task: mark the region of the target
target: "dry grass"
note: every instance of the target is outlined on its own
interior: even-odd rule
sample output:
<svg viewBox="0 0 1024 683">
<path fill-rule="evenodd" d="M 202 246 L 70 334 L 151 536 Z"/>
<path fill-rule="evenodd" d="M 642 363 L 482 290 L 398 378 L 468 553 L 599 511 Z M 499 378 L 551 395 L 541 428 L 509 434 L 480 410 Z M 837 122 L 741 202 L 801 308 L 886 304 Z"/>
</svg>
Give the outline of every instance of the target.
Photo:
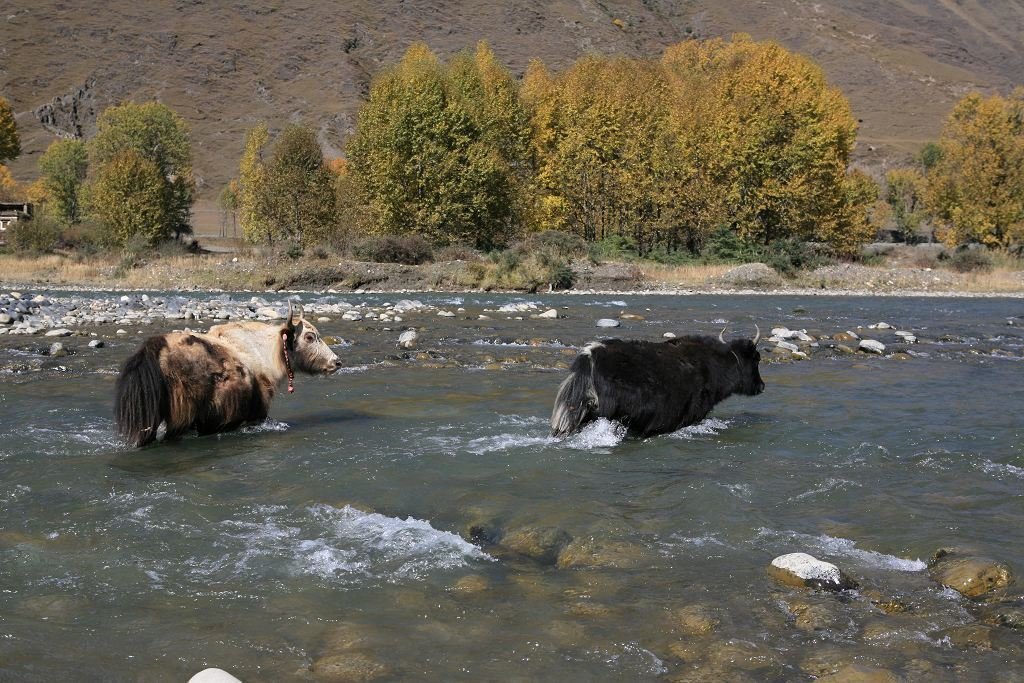
<svg viewBox="0 0 1024 683">
<path fill-rule="evenodd" d="M 677 265 L 643 264 L 639 266 L 645 279 L 652 282 L 661 283 L 677 286 L 699 286 L 719 277 L 729 270 L 736 267 L 736 264 L 695 264 Z"/>
<path fill-rule="evenodd" d="M 963 287 L 961 291 L 976 293 L 1018 293 L 1024 291 L 1024 270 L 998 266 L 988 271 L 968 273 L 962 276 Z"/>
<path fill-rule="evenodd" d="M 116 259 L 111 257 L 92 257 L 87 259 L 54 254 L 35 256 L 0 254 L 0 273 L 5 281 L 30 283 L 99 285 L 109 283 L 110 274 L 116 264 Z"/>
</svg>

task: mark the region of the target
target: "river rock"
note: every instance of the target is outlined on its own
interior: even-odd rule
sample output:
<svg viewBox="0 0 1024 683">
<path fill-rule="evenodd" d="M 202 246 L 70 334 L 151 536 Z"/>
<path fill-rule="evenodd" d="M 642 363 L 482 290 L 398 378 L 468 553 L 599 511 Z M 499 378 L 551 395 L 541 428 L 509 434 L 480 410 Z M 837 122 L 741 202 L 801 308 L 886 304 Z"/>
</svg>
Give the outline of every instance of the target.
<svg viewBox="0 0 1024 683">
<path fill-rule="evenodd" d="M 1011 600 L 998 603 L 986 608 L 980 613 L 979 618 L 982 622 L 993 625 L 1006 627 L 1024 632 L 1024 598 L 1020 597 Z"/>
<path fill-rule="evenodd" d="M 441 317 L 451 318 L 456 317 L 456 313 L 450 311 L 444 310 L 440 310 L 442 311 L 438 311 L 437 315 Z"/>
<path fill-rule="evenodd" d="M 344 654 L 322 657 L 314 662 L 312 669 L 314 679 L 319 682 L 334 683 L 363 683 L 383 678 L 391 674 L 388 667 L 364 652 L 350 652 Z"/>
<path fill-rule="evenodd" d="M 618 317 L 622 320 L 641 321 L 645 320 L 645 317 L 641 315 L 629 313 L 623 313 Z"/>
<path fill-rule="evenodd" d="M 793 625 L 799 630 L 807 632 L 841 630 L 849 625 L 849 620 L 844 618 L 837 610 L 835 605 L 818 602 L 813 602 L 801 599 L 790 599 L 785 601 L 786 609 L 793 618 Z"/>
<path fill-rule="evenodd" d="M 240 679 L 221 669 L 215 668 L 208 668 L 196 674 L 189 679 L 188 683 L 242 683 Z"/>
<path fill-rule="evenodd" d="M 402 332 L 398 339 L 397 346 L 406 349 L 411 349 L 415 347 L 418 336 L 416 329 L 411 329 Z"/>
<path fill-rule="evenodd" d="M 776 557 L 768 567 L 768 574 L 777 581 L 790 586 L 816 588 L 835 591 L 855 588 L 858 584 L 843 573 L 833 564 L 819 560 L 808 554 L 802 553 L 793 553 Z"/>
<path fill-rule="evenodd" d="M 560 569 L 606 567 L 622 569 L 629 569 L 639 565 L 645 554 L 642 546 L 627 542 L 599 538 L 591 536 L 574 540 L 566 546 L 558 556 L 557 565 Z"/>
<path fill-rule="evenodd" d="M 501 546 L 545 564 L 555 564 L 564 548 L 572 541 L 572 536 L 567 532 L 557 527 L 545 526 L 526 526 L 507 531 L 501 539 Z"/>
<path fill-rule="evenodd" d="M 776 345 L 777 348 L 792 352 L 790 353 L 799 351 L 799 347 L 791 342 L 783 341 L 779 341 Z"/>
<path fill-rule="evenodd" d="M 670 617 L 672 624 L 684 634 L 690 636 L 703 636 L 711 633 L 719 626 L 720 620 L 715 615 L 711 608 L 705 605 L 691 605 L 671 611 Z"/>
<path fill-rule="evenodd" d="M 51 337 L 64 337 L 73 335 L 72 331 L 66 328 L 55 328 L 57 329 L 52 329 L 46 332 L 44 336 Z"/>
<path fill-rule="evenodd" d="M 54 342 L 51 346 L 47 354 L 52 358 L 58 358 L 65 357 L 69 355 L 63 344 L 59 342 Z"/>
<path fill-rule="evenodd" d="M 490 583 L 484 576 L 473 574 L 461 578 L 452 586 L 452 590 L 457 593 L 467 595 L 475 595 L 485 593 L 490 589 Z"/>
<path fill-rule="evenodd" d="M 677 337 L 676 333 L 670 332 L 665 332 L 662 336 L 667 339 L 673 339 Z"/>
<path fill-rule="evenodd" d="M 963 554 L 954 549 L 939 549 L 929 563 L 929 574 L 933 580 L 960 593 L 969 598 L 978 598 L 1007 587 L 1015 581 L 1009 566 L 988 558 Z"/>
<path fill-rule="evenodd" d="M 885 349 L 885 345 L 877 340 L 865 339 L 861 339 L 858 346 L 861 351 L 878 354 L 884 353 Z"/>
<path fill-rule="evenodd" d="M 558 311 L 555 309 L 550 309 L 542 313 L 536 315 L 535 317 L 539 319 L 558 319 Z"/>
<path fill-rule="evenodd" d="M 884 330 L 893 329 L 893 326 L 891 324 L 884 322 L 879 322 L 874 324 L 869 325 L 869 329 L 879 329 Z"/>
<path fill-rule="evenodd" d="M 0 313 L 0 325 L 12 325 L 14 322 L 14 318 L 6 313 Z"/>
<path fill-rule="evenodd" d="M 890 670 L 856 663 L 845 666 L 834 673 L 817 679 L 817 683 L 901 683 L 901 678 Z"/>
<path fill-rule="evenodd" d="M 843 342 L 848 343 L 859 340 L 859 336 L 852 332 L 849 331 L 837 333 L 832 336 L 832 340 L 839 342 Z"/>
<path fill-rule="evenodd" d="M 283 319 L 284 315 L 275 308 L 271 307 L 265 306 L 263 307 L 257 308 L 255 312 L 258 317 L 270 320 Z"/>
<path fill-rule="evenodd" d="M 620 327 L 621 323 L 617 320 L 611 319 L 600 319 L 596 321 L 595 326 L 601 328 L 615 328 Z"/>
</svg>

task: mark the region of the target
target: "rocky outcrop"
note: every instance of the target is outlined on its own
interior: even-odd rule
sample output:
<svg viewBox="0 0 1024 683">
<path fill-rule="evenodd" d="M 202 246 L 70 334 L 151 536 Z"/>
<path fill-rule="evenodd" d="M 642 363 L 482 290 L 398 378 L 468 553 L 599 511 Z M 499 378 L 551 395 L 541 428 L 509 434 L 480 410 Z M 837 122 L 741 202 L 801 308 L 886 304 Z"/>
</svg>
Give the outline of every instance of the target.
<svg viewBox="0 0 1024 683">
<path fill-rule="evenodd" d="M 84 85 L 71 93 L 57 97 L 51 102 L 38 107 L 33 113 L 45 129 L 62 138 L 83 139 L 91 137 L 96 132 L 96 122 L 99 109 L 96 100 L 96 80 L 90 77 Z"/>
</svg>

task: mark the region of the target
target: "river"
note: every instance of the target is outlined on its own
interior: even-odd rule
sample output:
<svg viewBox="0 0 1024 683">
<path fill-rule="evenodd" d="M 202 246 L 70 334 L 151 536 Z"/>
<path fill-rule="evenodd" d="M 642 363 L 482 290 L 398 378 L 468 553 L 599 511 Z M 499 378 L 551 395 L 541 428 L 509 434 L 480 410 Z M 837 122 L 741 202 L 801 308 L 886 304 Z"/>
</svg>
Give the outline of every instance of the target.
<svg viewBox="0 0 1024 683">
<path fill-rule="evenodd" d="M 1022 631 L 981 624 L 978 605 L 930 580 L 925 562 L 941 547 L 964 547 L 1024 573 L 1024 303 L 1019 300 L 761 296 L 303 294 L 308 309 L 340 300 L 364 312 L 406 298 L 424 303 L 398 323 L 332 318 L 318 326 L 333 337 L 344 368 L 332 377 L 297 377 L 295 395 L 278 394 L 267 423 L 226 434 L 127 450 L 112 432 L 111 403 L 118 367 L 146 335 L 183 326 L 173 321 L 89 327 L 107 346 L 92 350 L 81 335 L 62 339 L 72 356 L 46 357 L 51 338 L 5 335 L 0 345 L 0 681 L 183 681 L 206 666 L 222 667 L 245 681 L 322 680 L 524 681 L 809 680 L 852 663 L 884 668 L 908 680 L 999 680 L 1024 666 Z M 598 423 L 562 442 L 549 437 L 547 423 L 555 391 L 580 345 L 610 333 L 594 323 L 627 312 L 644 319 L 625 319 L 613 335 L 658 340 L 665 332 L 744 335 L 782 325 L 822 338 L 804 362 L 765 353 L 764 395 L 728 398 L 700 425 L 648 440 L 628 439 L 611 423 Z M 765 573 L 773 556 L 802 551 L 838 565 L 862 587 L 837 595 L 783 587 Z M 856 330 L 888 345 L 884 355 L 830 351 L 824 337 Z M 419 352 L 397 350 L 394 342 L 405 325 L 419 328 Z M 562 553 L 530 553 L 505 538 L 540 539 Z M 112 293 L 52 293 L 85 301 L 120 296 Z M 529 318 L 551 306 L 565 316 L 555 321 Z M 919 343 L 902 345 L 894 329 L 912 331 Z M 251 294 L 210 295 L 245 302 Z"/>
</svg>

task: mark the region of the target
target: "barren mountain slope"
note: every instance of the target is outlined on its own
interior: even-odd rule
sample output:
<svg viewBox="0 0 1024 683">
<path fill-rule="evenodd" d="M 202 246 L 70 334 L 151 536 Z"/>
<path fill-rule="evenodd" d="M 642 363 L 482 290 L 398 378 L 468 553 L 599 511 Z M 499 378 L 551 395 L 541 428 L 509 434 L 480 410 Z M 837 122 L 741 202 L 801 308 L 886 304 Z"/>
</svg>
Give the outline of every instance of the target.
<svg viewBox="0 0 1024 683">
<path fill-rule="evenodd" d="M 16 108 L 25 153 L 13 166 L 17 177 L 33 177 L 38 156 L 59 129 L 90 132 L 97 111 L 117 101 L 159 99 L 183 115 L 193 129 L 196 173 L 203 197 L 211 198 L 236 171 L 246 129 L 262 119 L 277 127 L 292 119 L 317 126 L 327 154 L 339 154 L 374 72 L 399 58 L 411 41 L 422 40 L 445 57 L 484 38 L 517 74 L 535 57 L 558 69 L 586 52 L 657 56 L 666 45 L 692 37 L 726 36 L 739 30 L 811 55 L 846 93 L 862 123 L 858 157 L 872 166 L 906 154 L 936 135 L 953 102 L 968 89 L 1008 89 L 1024 75 L 1024 8 L 1023 0 L 780 0 L 776 2 L 729 0 L 554 0 L 523 0 L 515 3 L 396 0 L 218 2 L 198 0 L 111 0 L 103 4 L 63 0 L 7 0 L 1 15 L 0 91 Z M 39 107 L 43 109 L 50 131 L 39 121 Z"/>
</svg>

